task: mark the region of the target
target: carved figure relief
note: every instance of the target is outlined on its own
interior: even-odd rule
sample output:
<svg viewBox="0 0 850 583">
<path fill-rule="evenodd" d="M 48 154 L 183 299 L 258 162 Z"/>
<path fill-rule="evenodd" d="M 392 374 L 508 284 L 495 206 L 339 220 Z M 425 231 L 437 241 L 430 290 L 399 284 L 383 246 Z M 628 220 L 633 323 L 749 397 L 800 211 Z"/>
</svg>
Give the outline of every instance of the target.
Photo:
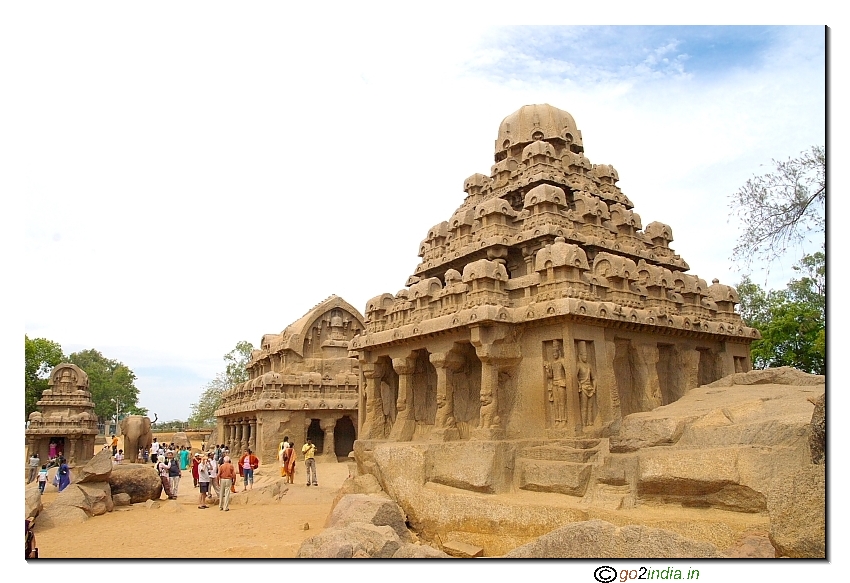
<svg viewBox="0 0 850 583">
<path fill-rule="evenodd" d="M 596 415 L 596 382 L 590 364 L 588 363 L 587 346 L 585 341 L 578 341 L 576 373 L 577 377 L 582 422 L 585 427 L 592 426 L 595 421 Z"/>
<path fill-rule="evenodd" d="M 561 341 L 554 341 L 552 348 L 552 361 L 544 363 L 544 368 L 548 384 L 548 401 L 552 403 L 554 423 L 554 428 L 562 428 L 566 427 L 567 421 L 567 376 L 563 358 Z"/>
</svg>

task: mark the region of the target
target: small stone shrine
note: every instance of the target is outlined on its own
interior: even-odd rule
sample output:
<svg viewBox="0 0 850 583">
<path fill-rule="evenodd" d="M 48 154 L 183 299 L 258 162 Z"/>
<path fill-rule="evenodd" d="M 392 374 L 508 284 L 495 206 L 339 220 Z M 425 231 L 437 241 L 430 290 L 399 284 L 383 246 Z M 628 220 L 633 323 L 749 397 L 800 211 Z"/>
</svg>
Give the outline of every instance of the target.
<svg viewBox="0 0 850 583">
<path fill-rule="evenodd" d="M 25 433 L 28 453 L 37 452 L 44 464 L 53 457 L 64 456 L 70 465 L 84 464 L 93 457 L 95 436 L 97 435 L 97 418 L 89 389 L 89 380 L 87 374 L 75 364 L 63 363 L 56 366 L 51 373 L 48 382 L 48 386 L 37 403 L 37 410 L 30 414 L 28 427 Z"/>
<path fill-rule="evenodd" d="M 249 447 L 265 463 L 276 460 L 279 443 L 288 435 L 300 447 L 309 437 L 316 445 L 319 456 L 330 461 L 337 461 L 337 456 L 346 457 L 352 450 L 356 435 L 359 376 L 358 361 L 348 356 L 348 344 L 353 337 L 363 331 L 364 321 L 360 313 L 340 297 L 331 296 L 313 308 L 304 316 L 278 334 L 267 334 L 262 337 L 260 349 L 254 351 L 247 369 L 249 380 L 226 391 L 217 413 L 217 433 L 233 452 Z"/>
<path fill-rule="evenodd" d="M 506 117 L 499 127 L 491 175 L 474 174 L 464 182 L 465 199 L 450 219 L 432 227 L 418 249 L 421 262 L 401 292 L 377 296 L 367 303 L 365 331 L 353 339 L 349 347 L 357 357 L 366 382 L 361 397 L 361 439 L 397 442 L 589 437 L 606 436 L 613 424 L 630 413 L 647 411 L 676 401 L 690 389 L 751 368 L 749 346 L 759 332 L 744 325 L 734 308 L 739 298 L 734 288 L 687 273 L 689 266 L 669 245 L 673 239 L 672 227 L 656 221 L 644 226 L 628 197 L 617 187 L 618 173 L 611 165 L 591 163 L 584 153 L 581 134 L 570 114 L 549 105 L 528 105 Z"/>
</svg>

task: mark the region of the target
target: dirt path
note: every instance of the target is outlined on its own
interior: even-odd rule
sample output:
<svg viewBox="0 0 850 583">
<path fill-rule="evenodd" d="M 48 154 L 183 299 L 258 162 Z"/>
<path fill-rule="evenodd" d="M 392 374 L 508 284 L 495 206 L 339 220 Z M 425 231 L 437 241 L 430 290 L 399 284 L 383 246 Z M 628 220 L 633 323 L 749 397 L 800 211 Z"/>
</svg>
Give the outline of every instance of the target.
<svg viewBox="0 0 850 583">
<path fill-rule="evenodd" d="M 160 509 L 148 509 L 143 503 L 121 508 L 104 515 L 90 518 L 82 524 L 40 529 L 35 529 L 41 558 L 293 558 L 303 540 L 321 531 L 334 497 L 348 474 L 348 463 L 319 463 L 317 469 L 320 486 L 308 487 L 300 480 L 306 476 L 300 462 L 296 479 L 280 502 L 269 505 L 248 505 L 241 503 L 241 482 L 237 487 L 238 493 L 233 495 L 229 512 L 218 511 L 217 504 L 203 510 L 197 508 L 198 490 L 192 486 L 191 472 L 184 472 L 176 501 L 160 500 Z M 279 468 L 268 466 L 257 469 L 255 489 L 279 477 Z M 46 507 L 57 495 L 55 487 L 49 484 L 42 500 Z M 302 530 L 305 523 L 309 524 L 310 530 Z"/>
</svg>

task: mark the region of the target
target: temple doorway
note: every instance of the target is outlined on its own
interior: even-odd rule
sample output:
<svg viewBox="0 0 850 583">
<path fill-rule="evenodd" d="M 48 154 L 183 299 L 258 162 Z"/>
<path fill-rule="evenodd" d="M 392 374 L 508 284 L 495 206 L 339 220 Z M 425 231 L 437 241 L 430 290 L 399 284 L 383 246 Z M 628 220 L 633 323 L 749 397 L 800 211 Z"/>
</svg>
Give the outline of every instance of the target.
<svg viewBox="0 0 850 583">
<path fill-rule="evenodd" d="M 316 447 L 316 455 L 322 454 L 324 450 L 324 442 L 325 434 L 321 427 L 319 419 L 311 419 L 310 425 L 307 431 L 307 439 L 310 439 Z"/>
<path fill-rule="evenodd" d="M 337 420 L 334 430 L 334 450 L 339 461 L 348 461 L 348 455 L 353 449 L 354 442 L 356 438 L 355 427 L 350 417 L 346 415 Z"/>
</svg>

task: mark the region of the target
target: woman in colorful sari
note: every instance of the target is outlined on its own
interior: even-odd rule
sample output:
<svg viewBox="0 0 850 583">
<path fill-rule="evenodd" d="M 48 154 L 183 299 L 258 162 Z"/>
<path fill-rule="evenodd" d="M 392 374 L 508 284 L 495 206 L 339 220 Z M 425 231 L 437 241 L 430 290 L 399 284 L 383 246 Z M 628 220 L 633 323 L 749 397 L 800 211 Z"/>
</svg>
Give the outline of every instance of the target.
<svg viewBox="0 0 850 583">
<path fill-rule="evenodd" d="M 187 470 L 189 467 L 190 452 L 188 448 L 181 446 L 181 449 L 179 453 L 179 458 L 180 466 L 181 470 Z"/>
<path fill-rule="evenodd" d="M 287 479 L 287 483 L 292 484 L 294 483 L 295 464 L 296 460 L 294 445 L 290 443 L 288 447 L 283 450 L 283 455 L 284 469 Z"/>
<path fill-rule="evenodd" d="M 71 481 L 70 470 L 65 460 L 61 458 L 61 462 L 57 474 L 59 477 L 58 491 L 61 492 L 69 485 Z"/>
</svg>

